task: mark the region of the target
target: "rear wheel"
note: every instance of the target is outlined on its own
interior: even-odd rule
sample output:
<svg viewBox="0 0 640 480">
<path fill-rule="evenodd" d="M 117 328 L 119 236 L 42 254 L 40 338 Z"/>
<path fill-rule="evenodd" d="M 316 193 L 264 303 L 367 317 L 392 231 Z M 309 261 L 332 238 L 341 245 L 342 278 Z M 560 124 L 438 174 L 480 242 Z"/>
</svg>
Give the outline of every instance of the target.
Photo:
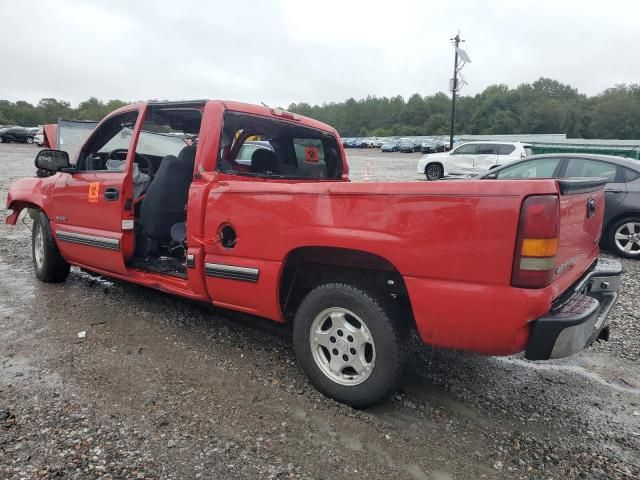
<svg viewBox="0 0 640 480">
<path fill-rule="evenodd" d="M 303 300 L 296 314 L 293 331 L 294 348 L 299 363 L 312 384 L 321 392 L 337 401 L 356 407 L 365 407 L 383 399 L 397 388 L 402 370 L 404 347 L 404 337 L 394 305 L 381 296 L 353 285 L 338 283 L 328 283 L 315 288 Z"/>
<path fill-rule="evenodd" d="M 40 211 L 35 218 L 32 231 L 32 253 L 34 269 L 37 278 L 45 282 L 60 282 L 66 279 L 70 270 L 70 266 L 61 255 L 51 233 L 49 221 L 44 212 Z"/>
<path fill-rule="evenodd" d="M 443 177 L 443 168 L 441 165 L 432 163 L 427 165 L 425 169 L 425 173 L 427 180 L 432 181 L 437 180 Z"/>
<path fill-rule="evenodd" d="M 608 244 L 618 255 L 629 258 L 640 258 L 640 218 L 626 218 L 615 223 L 608 231 Z"/>
</svg>

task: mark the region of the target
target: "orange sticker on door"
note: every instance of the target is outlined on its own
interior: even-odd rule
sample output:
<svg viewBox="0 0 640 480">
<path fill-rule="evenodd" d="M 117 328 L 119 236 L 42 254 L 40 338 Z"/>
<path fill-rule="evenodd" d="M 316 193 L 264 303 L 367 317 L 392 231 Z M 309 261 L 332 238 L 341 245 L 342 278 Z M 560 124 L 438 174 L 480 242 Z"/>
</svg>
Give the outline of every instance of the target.
<svg viewBox="0 0 640 480">
<path fill-rule="evenodd" d="M 91 182 L 90 184 L 89 182 L 88 197 L 88 202 L 90 203 L 94 203 L 98 202 L 99 194 L 100 182 Z"/>
<path fill-rule="evenodd" d="M 318 163 L 319 161 L 319 149 L 316 147 L 305 147 L 304 150 L 304 160 L 305 162 L 314 163 Z"/>
</svg>

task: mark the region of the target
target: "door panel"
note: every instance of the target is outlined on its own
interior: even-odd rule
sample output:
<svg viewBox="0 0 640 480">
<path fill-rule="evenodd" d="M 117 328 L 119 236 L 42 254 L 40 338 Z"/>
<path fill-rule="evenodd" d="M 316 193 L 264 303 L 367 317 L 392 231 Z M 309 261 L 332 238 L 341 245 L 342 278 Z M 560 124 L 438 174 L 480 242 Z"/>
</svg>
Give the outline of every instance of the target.
<svg viewBox="0 0 640 480">
<path fill-rule="evenodd" d="M 579 158 L 569 158 L 567 162 L 565 170 L 564 177 L 598 177 L 607 178 L 608 180 L 604 190 L 605 194 L 605 213 L 604 220 L 605 224 L 614 217 L 617 207 L 625 198 L 627 194 L 627 187 L 622 177 L 623 173 L 617 165 L 611 163 L 598 160 Z"/>
<path fill-rule="evenodd" d="M 497 156 L 489 154 L 479 155 L 475 156 L 474 161 L 474 165 L 473 165 L 475 173 L 484 172 L 488 171 L 492 167 L 496 165 L 497 161 Z"/>
<path fill-rule="evenodd" d="M 75 172 L 60 174 L 55 185 L 51 216 L 52 229 L 62 254 L 69 262 L 121 274 L 126 274 L 125 259 L 132 255 L 134 244 L 133 221 L 133 208 L 125 208 L 125 204 L 131 205 L 132 193 L 132 164 L 141 118 L 141 108 L 113 115 L 99 124 L 79 153 Z M 129 145 L 126 161 L 122 170 L 107 169 L 106 162 L 114 140 L 120 147 Z"/>
<path fill-rule="evenodd" d="M 615 182 L 611 183 L 607 183 L 604 190 L 605 194 L 605 224 L 607 224 L 616 214 L 618 206 L 624 201 L 627 195 L 627 185 L 623 182 Z"/>
<path fill-rule="evenodd" d="M 125 172 L 80 172 L 73 174 L 62 174 L 56 184 L 53 206 L 52 225 L 61 252 L 65 258 L 74 263 L 78 263 L 124 274 L 126 270 L 123 259 L 122 202 L 122 191 L 125 178 Z M 105 195 L 107 189 L 116 190 L 119 194 L 117 200 L 106 200 Z"/>
<path fill-rule="evenodd" d="M 473 172 L 475 173 L 486 172 L 497 163 L 497 145 L 493 144 L 476 144 L 476 154 L 473 159 Z"/>
<path fill-rule="evenodd" d="M 446 165 L 447 173 L 473 173 L 473 167 L 474 157 L 476 150 L 476 146 L 473 144 L 466 144 L 456 148 L 455 150 L 450 153 L 446 161 Z"/>
</svg>

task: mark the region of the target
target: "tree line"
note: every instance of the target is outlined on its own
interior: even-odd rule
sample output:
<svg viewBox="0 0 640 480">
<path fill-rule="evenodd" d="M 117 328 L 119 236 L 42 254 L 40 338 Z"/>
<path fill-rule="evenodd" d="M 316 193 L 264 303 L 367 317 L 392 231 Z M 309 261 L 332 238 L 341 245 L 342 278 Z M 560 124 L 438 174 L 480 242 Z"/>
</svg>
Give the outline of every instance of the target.
<svg viewBox="0 0 640 480">
<path fill-rule="evenodd" d="M 7 100 L 0 100 L 0 125 L 16 125 L 30 127 L 46 124 L 57 123 L 58 117 L 77 120 L 89 120 L 98 121 L 112 111 L 129 103 L 119 100 L 111 100 L 104 102 L 92 96 L 87 100 L 79 104 L 77 108 L 72 108 L 70 103 L 52 98 L 43 98 L 35 106 L 25 101 L 11 102 Z"/>
<path fill-rule="evenodd" d="M 597 95 L 589 96 L 579 93 L 577 89 L 548 78 L 541 79 L 512 88 L 502 84 L 489 86 L 483 92 L 473 96 L 461 96 L 456 102 L 456 133 L 473 134 L 564 133 L 571 138 L 640 139 L 640 84 L 617 85 Z M 312 117 L 334 126 L 343 136 L 438 135 L 448 134 L 450 125 L 451 99 L 444 93 L 440 92 L 430 96 L 412 95 L 406 100 L 399 95 L 392 98 L 369 96 L 365 99 L 357 100 L 351 98 L 346 101 L 312 106 L 306 103 L 291 104 L 287 109 L 293 112 Z"/>
<path fill-rule="evenodd" d="M 460 96 L 456 108 L 456 133 L 463 134 L 564 133 L 571 138 L 640 139 L 640 84 L 617 85 L 591 97 L 580 93 L 577 89 L 549 78 L 541 78 L 532 83 L 526 83 L 513 88 L 500 84 L 487 87 L 483 92 L 473 96 Z M 441 135 L 449 133 L 451 99 L 443 92 L 428 96 L 413 94 L 406 100 L 400 95 L 391 98 L 371 96 L 358 100 L 351 98 L 343 102 L 310 105 L 306 103 L 289 104 L 288 110 L 320 120 L 333 126 L 344 136 Z M 0 124 L 32 126 L 56 122 L 58 117 L 81 120 L 100 120 L 108 113 L 128 103 L 120 100 L 102 101 L 93 96 L 73 109 L 68 102 L 44 97 L 36 106 L 24 101 L 12 102 L 0 99 Z"/>
</svg>

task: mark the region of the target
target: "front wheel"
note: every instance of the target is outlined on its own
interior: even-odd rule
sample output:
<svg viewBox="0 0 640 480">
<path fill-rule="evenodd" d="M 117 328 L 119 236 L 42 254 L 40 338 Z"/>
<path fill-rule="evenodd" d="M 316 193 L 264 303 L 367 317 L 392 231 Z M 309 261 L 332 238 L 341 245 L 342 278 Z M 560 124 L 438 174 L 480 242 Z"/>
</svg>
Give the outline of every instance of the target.
<svg viewBox="0 0 640 480">
<path fill-rule="evenodd" d="M 54 240 L 51 232 L 49 220 L 41 210 L 35 217 L 32 232 L 32 254 L 35 273 L 37 278 L 45 282 L 60 282 L 66 279 L 70 271 L 70 266 L 61 255 Z"/>
<path fill-rule="evenodd" d="M 338 283 L 328 283 L 315 288 L 303 300 L 296 314 L 293 330 L 294 347 L 299 364 L 316 389 L 339 402 L 356 407 L 366 407 L 383 399 L 397 388 L 402 370 L 404 350 L 404 333 L 393 304 L 381 295 L 377 295 L 354 285 Z"/>
<path fill-rule="evenodd" d="M 31 137 L 27 137 L 26 142 L 26 143 L 31 144 L 35 143 L 34 142 L 34 139 Z"/>
<path fill-rule="evenodd" d="M 443 173 L 443 168 L 441 165 L 432 163 L 427 165 L 425 169 L 425 173 L 427 180 L 432 181 L 437 180 L 443 177 L 444 171 Z"/>
<path fill-rule="evenodd" d="M 620 256 L 628 258 L 640 258 L 640 218 L 626 218 L 615 223 L 608 231 L 607 239 L 610 247 Z"/>
</svg>

